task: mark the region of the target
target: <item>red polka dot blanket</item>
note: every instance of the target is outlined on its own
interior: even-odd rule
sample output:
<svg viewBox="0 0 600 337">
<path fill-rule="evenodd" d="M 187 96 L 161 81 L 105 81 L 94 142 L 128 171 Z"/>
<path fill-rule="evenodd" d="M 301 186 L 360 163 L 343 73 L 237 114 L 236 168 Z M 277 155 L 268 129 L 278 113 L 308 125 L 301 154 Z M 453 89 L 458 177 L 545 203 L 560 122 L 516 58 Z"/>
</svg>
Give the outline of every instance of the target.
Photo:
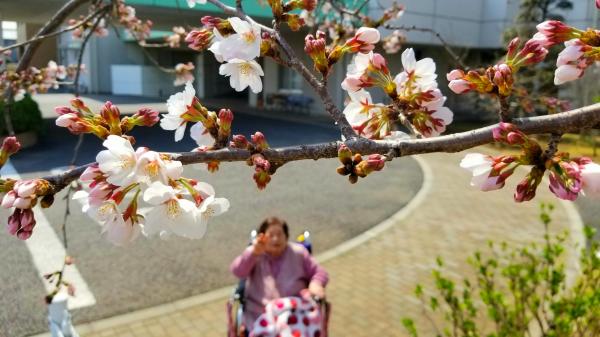
<svg viewBox="0 0 600 337">
<path fill-rule="evenodd" d="M 321 329 L 322 315 L 320 311 L 319 306 L 315 301 L 309 298 L 290 297 L 273 300 L 265 306 L 265 312 L 255 321 L 253 329 L 251 330 L 250 337 L 321 337 L 322 333 Z"/>
</svg>

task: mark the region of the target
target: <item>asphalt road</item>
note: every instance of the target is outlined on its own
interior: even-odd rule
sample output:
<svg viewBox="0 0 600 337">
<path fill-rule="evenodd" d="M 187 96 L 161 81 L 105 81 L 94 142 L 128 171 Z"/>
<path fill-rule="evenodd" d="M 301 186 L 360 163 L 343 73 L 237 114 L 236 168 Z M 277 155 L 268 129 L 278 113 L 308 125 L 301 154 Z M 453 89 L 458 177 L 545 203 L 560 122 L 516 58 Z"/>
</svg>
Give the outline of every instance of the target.
<svg viewBox="0 0 600 337">
<path fill-rule="evenodd" d="M 76 203 L 71 203 L 73 212 L 68 222 L 68 250 L 77 261 L 76 265 L 97 301 L 97 305 L 73 311 L 75 323 L 91 321 L 148 307 L 202 293 L 235 282 L 228 270 L 229 263 L 245 246 L 248 234 L 265 216 L 276 215 L 287 219 L 294 236 L 306 229 L 312 231 L 315 252 L 323 251 L 351 238 L 384 220 L 402 207 L 415 195 L 422 182 L 422 173 L 413 159 L 405 158 L 389 163 L 384 170 L 352 185 L 336 173 L 337 160 L 291 162 L 280 168 L 265 191 L 258 191 L 252 179 L 253 169 L 242 163 L 224 163 L 219 173 L 211 174 L 188 167 L 185 171 L 186 176 L 198 178 L 213 185 L 219 195 L 231 200 L 231 210 L 210 223 L 208 234 L 202 240 L 141 238 L 127 248 L 114 247 L 100 236 L 100 227 L 81 213 Z M 0 237 L 0 336 L 18 337 L 46 331 L 44 287 L 25 244 L 3 232 Z M 287 122 L 237 114 L 234 121 L 234 133 L 250 134 L 258 130 L 263 131 L 272 147 L 337 140 L 339 132 L 330 126 Z M 47 174 L 50 169 L 69 163 L 76 137 L 50 123 L 50 127 L 37 146 L 13 156 L 12 163 L 23 178 Z M 146 146 L 159 151 L 185 151 L 194 147 L 188 136 L 180 143 L 173 143 L 173 133 L 156 128 L 141 128 L 134 132 L 138 146 Z M 55 231 L 59 234 L 65 205 L 61 193 L 57 196 L 55 206 L 43 211 Z M 78 162 L 82 164 L 93 160 L 102 143 L 91 136 L 86 136 Z M 5 220 L 6 212 L 0 214 Z"/>
</svg>

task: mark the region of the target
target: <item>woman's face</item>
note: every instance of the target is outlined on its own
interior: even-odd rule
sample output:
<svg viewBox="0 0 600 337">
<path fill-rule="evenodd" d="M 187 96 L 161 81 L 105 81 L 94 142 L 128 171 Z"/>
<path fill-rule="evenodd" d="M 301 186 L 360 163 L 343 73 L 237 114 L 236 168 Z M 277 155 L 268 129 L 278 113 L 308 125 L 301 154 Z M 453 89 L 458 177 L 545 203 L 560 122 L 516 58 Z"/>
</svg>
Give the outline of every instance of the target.
<svg viewBox="0 0 600 337">
<path fill-rule="evenodd" d="M 268 239 L 266 248 L 266 252 L 271 255 L 277 256 L 281 255 L 285 249 L 287 244 L 287 238 L 283 229 L 282 225 L 277 224 L 273 224 L 268 227 L 265 233 Z"/>
</svg>

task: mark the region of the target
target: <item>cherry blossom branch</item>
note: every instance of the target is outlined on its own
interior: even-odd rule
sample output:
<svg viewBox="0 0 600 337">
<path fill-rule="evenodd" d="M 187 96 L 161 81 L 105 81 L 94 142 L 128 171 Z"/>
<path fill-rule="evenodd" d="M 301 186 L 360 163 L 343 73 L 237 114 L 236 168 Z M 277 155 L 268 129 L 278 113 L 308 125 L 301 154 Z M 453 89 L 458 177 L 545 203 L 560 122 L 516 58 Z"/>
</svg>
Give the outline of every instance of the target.
<svg viewBox="0 0 600 337">
<path fill-rule="evenodd" d="M 56 12 L 54 16 L 40 29 L 36 35 L 36 37 L 46 35 L 58 28 L 71 13 L 84 3 L 89 2 L 89 0 L 70 0 Z M 29 43 L 24 53 L 17 66 L 16 72 L 20 72 L 28 67 L 35 52 L 39 47 L 42 40 L 37 40 Z"/>
<path fill-rule="evenodd" d="M 438 32 L 433 29 L 429 28 L 425 28 L 414 26 L 416 25 L 408 26 L 403 25 L 401 26 L 396 26 L 388 24 L 384 24 L 384 28 L 392 30 L 413 31 L 426 32 L 431 34 L 435 36 L 441 43 L 444 48 L 447 52 L 462 69 L 468 69 L 468 67 L 463 63 L 462 58 L 457 55 L 452 49 L 445 39 Z"/>
<path fill-rule="evenodd" d="M 80 27 L 89 22 L 108 8 L 110 6 L 104 6 L 94 12 L 90 14 L 77 24 L 72 26 L 67 27 L 61 30 L 55 31 L 54 32 L 42 35 L 37 35 L 33 38 L 29 40 L 0 48 L 0 53 L 20 47 L 34 42 L 42 40 L 59 35 L 66 32 L 72 31 Z"/>
<path fill-rule="evenodd" d="M 363 138 L 352 138 L 344 142 L 352 151 L 365 155 L 377 153 L 385 155 L 391 158 L 420 154 L 441 152 L 448 153 L 458 152 L 481 145 L 494 142 L 492 131 L 498 124 L 488 126 L 466 132 L 431 138 L 393 140 L 385 141 L 373 141 Z M 563 133 L 577 131 L 600 123 L 600 103 L 553 115 L 514 119 L 513 123 L 525 134 Z M 310 159 L 314 160 L 337 157 L 340 142 L 332 142 L 318 144 L 293 146 L 280 148 L 264 149 L 261 153 L 265 158 L 279 167 L 288 162 Z M 252 154 L 249 150 L 225 148 L 214 151 L 171 153 L 171 159 L 180 161 L 185 165 L 215 161 L 227 162 L 246 161 Z M 55 194 L 81 175 L 86 168 L 95 163 L 90 163 L 57 175 L 42 177 L 53 185 Z"/>
<path fill-rule="evenodd" d="M 356 137 L 356 135 L 342 112 L 334 102 L 325 84 L 321 83 L 299 59 L 287 41 L 281 35 L 278 29 L 272 29 L 258 23 L 250 17 L 241 9 L 228 6 L 217 0 L 206 0 L 220 8 L 225 14 L 239 17 L 241 19 L 246 20 L 261 27 L 261 29 L 272 34 L 288 58 L 287 64 L 293 69 L 297 71 L 313 88 L 322 100 L 326 110 L 334 120 L 340 129 L 343 135 L 348 139 Z"/>
</svg>

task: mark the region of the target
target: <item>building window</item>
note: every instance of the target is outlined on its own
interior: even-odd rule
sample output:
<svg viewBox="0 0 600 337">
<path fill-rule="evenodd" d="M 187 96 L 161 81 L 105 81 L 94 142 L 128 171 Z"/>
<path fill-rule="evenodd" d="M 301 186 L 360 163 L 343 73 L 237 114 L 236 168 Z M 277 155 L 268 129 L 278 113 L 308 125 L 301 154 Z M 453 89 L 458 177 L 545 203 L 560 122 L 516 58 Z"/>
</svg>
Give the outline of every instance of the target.
<svg viewBox="0 0 600 337">
<path fill-rule="evenodd" d="M 300 74 L 289 68 L 285 67 L 279 66 L 279 89 L 302 89 L 303 80 Z"/>
</svg>

